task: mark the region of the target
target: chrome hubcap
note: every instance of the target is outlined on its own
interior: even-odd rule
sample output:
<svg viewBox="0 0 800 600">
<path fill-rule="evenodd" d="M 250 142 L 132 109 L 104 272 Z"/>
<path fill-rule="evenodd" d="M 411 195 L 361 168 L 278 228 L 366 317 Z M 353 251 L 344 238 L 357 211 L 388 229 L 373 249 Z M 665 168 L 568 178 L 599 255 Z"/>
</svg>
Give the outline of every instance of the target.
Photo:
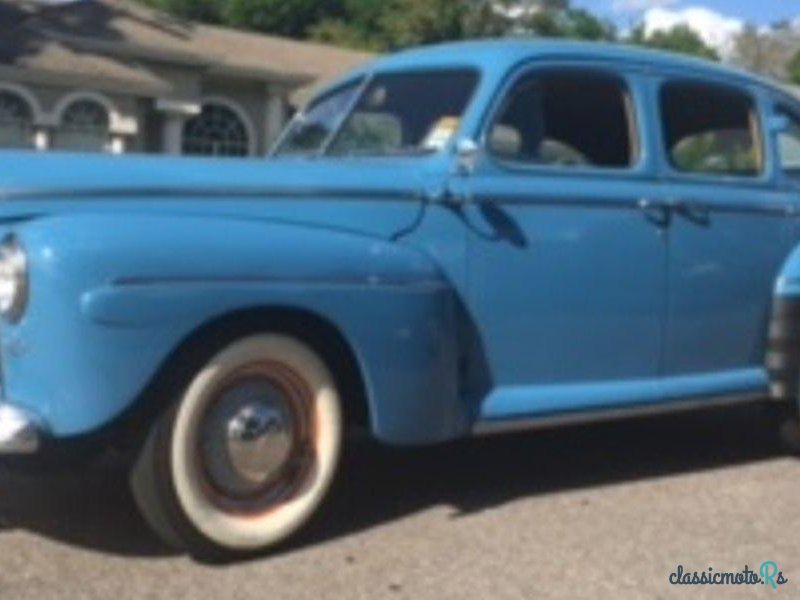
<svg viewBox="0 0 800 600">
<path fill-rule="evenodd" d="M 232 499 L 242 499 L 261 494 L 284 476 L 298 458 L 298 417 L 291 400 L 284 391 L 264 377 L 253 376 L 237 381 L 220 393 L 211 409 L 207 414 L 202 427 L 201 444 L 203 459 L 210 482 L 222 495 Z"/>
</svg>

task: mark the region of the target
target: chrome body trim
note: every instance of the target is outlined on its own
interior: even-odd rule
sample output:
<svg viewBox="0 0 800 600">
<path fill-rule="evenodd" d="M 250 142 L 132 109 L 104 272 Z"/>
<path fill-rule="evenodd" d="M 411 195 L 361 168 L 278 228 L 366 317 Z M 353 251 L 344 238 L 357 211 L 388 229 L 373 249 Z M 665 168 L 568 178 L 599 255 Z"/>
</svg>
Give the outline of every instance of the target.
<svg viewBox="0 0 800 600">
<path fill-rule="evenodd" d="M 580 411 L 539 416 L 527 418 L 481 421 L 477 422 L 473 428 L 472 435 L 481 436 L 549 428 L 570 425 L 576 425 L 666 414 L 693 411 L 768 400 L 769 394 L 765 391 L 714 397 L 706 397 L 690 400 L 678 400 L 662 403 L 588 411 Z"/>
<path fill-rule="evenodd" d="M 235 186 L 177 186 L 131 187 L 115 186 L 111 187 L 75 188 L 48 187 L 25 189 L 0 189 L 0 200 L 7 201 L 42 200 L 57 201 L 80 200 L 98 200 L 105 201 L 113 199 L 143 200 L 162 201 L 166 198 L 174 199 L 179 198 L 197 200 L 238 200 L 243 199 L 266 200 L 317 200 L 393 201 L 420 200 L 419 196 L 413 189 L 405 190 L 382 188 L 346 188 L 317 186 Z"/>
<path fill-rule="evenodd" d="M 40 447 L 43 430 L 40 420 L 31 413 L 23 409 L 4 402 L 0 400 L 0 454 L 31 454 L 36 452 Z"/>
</svg>

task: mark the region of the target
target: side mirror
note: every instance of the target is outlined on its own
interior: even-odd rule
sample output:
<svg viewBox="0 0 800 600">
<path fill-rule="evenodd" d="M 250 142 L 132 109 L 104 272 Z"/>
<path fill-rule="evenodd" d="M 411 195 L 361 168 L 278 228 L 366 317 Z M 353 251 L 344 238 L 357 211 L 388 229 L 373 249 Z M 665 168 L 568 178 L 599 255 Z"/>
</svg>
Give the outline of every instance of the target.
<svg viewBox="0 0 800 600">
<path fill-rule="evenodd" d="M 477 142 L 470 138 L 461 138 L 456 145 L 456 154 L 457 160 L 456 165 L 458 173 L 467 175 L 472 173 L 475 169 L 479 153 L 479 147 Z"/>
</svg>

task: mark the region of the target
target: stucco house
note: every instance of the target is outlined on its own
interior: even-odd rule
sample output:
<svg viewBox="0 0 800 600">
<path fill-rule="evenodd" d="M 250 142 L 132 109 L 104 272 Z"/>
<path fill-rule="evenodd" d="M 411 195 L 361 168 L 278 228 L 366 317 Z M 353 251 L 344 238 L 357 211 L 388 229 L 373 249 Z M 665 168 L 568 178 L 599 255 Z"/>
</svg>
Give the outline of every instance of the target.
<svg viewBox="0 0 800 600">
<path fill-rule="evenodd" d="M 370 55 L 319 44 L 301 42 L 179 20 L 126 0 L 78 0 L 66 1 L 0 0 L 0 147 L 26 147 L 44 150 L 74 150 L 239 156 L 265 154 L 293 108 L 308 96 L 310 88 L 370 59 Z"/>
</svg>

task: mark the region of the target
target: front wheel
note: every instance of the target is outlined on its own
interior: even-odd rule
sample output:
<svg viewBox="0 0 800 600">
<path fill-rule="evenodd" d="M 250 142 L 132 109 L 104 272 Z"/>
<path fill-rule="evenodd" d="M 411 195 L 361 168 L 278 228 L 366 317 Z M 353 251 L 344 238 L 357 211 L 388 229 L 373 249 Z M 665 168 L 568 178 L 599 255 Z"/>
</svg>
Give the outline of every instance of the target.
<svg viewBox="0 0 800 600">
<path fill-rule="evenodd" d="M 259 334 L 240 339 L 219 352 L 193 376 L 181 398 L 157 420 L 134 466 L 131 481 L 135 498 L 145 517 L 164 540 L 200 556 L 236 555 L 267 549 L 289 537 L 311 518 L 326 495 L 335 474 L 342 441 L 342 410 L 335 382 L 324 361 L 309 346 L 295 338 L 276 334 Z"/>
</svg>

